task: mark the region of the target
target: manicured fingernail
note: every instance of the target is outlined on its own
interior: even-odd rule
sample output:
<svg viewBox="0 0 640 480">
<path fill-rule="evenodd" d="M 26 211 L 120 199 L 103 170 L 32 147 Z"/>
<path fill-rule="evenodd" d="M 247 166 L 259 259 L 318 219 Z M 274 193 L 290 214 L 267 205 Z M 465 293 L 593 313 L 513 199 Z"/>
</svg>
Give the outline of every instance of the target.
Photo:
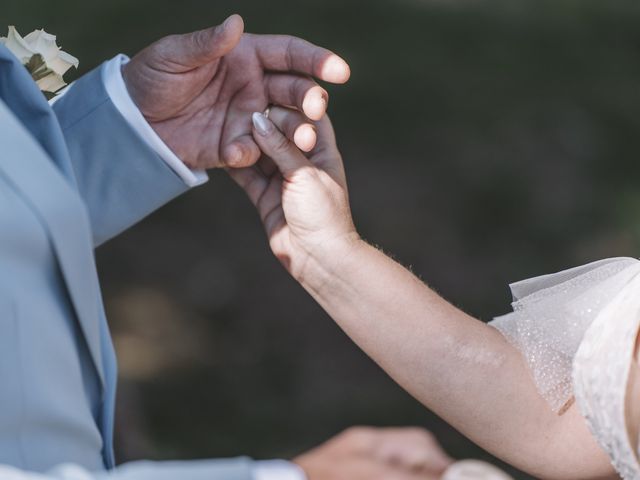
<svg viewBox="0 0 640 480">
<path fill-rule="evenodd" d="M 258 134 L 262 136 L 266 136 L 272 131 L 273 125 L 262 113 L 255 112 L 257 113 L 253 113 L 252 118 L 253 124 Z"/>
</svg>

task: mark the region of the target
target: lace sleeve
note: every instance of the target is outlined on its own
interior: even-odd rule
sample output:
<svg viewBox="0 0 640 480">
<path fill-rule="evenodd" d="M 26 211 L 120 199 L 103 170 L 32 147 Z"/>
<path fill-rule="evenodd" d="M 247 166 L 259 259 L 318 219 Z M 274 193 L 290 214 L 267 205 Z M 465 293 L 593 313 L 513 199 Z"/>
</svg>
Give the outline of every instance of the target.
<svg viewBox="0 0 640 480">
<path fill-rule="evenodd" d="M 495 319 L 489 324 L 499 331 L 520 350 L 526 360 L 540 394 L 545 398 L 555 412 L 561 414 L 573 400 L 572 375 L 572 363 L 579 346 L 586 331 L 600 311 L 613 299 L 615 295 L 640 269 L 640 262 L 630 258 L 614 258 L 600 261 L 554 274 L 529 279 L 510 285 L 513 296 L 513 312 Z"/>
</svg>

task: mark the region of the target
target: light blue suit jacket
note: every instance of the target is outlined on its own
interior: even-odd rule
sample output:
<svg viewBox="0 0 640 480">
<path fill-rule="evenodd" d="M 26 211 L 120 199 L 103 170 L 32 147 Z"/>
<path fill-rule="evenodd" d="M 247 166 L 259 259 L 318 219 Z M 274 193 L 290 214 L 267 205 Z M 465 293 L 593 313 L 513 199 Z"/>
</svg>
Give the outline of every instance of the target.
<svg viewBox="0 0 640 480">
<path fill-rule="evenodd" d="M 45 472 L 62 463 L 71 463 L 96 478 L 115 465 L 112 448 L 114 406 L 117 366 L 100 294 L 93 253 L 94 247 L 116 235 L 188 188 L 184 183 L 131 128 L 108 98 L 98 68 L 76 82 L 71 90 L 51 108 L 23 66 L 0 44 L 0 465 L 33 472 Z M 242 458 L 233 460 L 161 463 L 144 462 L 113 470 L 111 474 L 122 478 L 247 479 L 251 476 L 251 461 Z M 6 477 L 6 467 L 0 467 L 0 480 Z M 51 476 L 65 477 L 66 473 L 55 472 Z"/>
</svg>

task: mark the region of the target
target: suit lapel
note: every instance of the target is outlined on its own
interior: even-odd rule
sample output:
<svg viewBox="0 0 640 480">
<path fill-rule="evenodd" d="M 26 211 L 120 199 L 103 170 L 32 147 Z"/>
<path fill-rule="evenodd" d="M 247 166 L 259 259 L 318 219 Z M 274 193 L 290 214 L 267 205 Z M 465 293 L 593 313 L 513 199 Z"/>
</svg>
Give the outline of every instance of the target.
<svg viewBox="0 0 640 480">
<path fill-rule="evenodd" d="M 100 334 L 100 307 L 97 275 L 94 268 L 93 243 L 87 211 L 74 188 L 70 164 L 64 140 L 56 118 L 43 96 L 25 70 L 5 48 L 0 45 L 0 144 L 3 150 L 0 154 L 0 168 L 38 215 L 48 230 L 68 291 L 73 306 L 101 381 L 104 387 L 104 376 Z"/>
<path fill-rule="evenodd" d="M 4 46 L 0 44 L 0 99 L 4 100 L 8 107 L 33 137 L 49 155 L 69 181 L 75 186 L 75 180 L 69 162 L 61 161 L 67 158 L 68 154 L 61 129 L 56 117 L 45 98 L 26 70 Z"/>
</svg>

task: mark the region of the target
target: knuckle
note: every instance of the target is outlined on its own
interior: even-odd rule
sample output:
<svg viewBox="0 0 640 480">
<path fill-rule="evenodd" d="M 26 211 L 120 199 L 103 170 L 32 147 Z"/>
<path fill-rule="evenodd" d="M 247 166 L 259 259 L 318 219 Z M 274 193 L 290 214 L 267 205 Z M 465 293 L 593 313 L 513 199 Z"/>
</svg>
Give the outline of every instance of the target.
<svg viewBox="0 0 640 480">
<path fill-rule="evenodd" d="M 205 50 L 208 46 L 209 32 L 204 30 L 199 31 L 195 32 L 191 35 L 191 41 L 196 51 Z"/>
<path fill-rule="evenodd" d="M 288 88 L 288 93 L 289 101 L 293 104 L 298 104 L 302 101 L 304 93 L 301 94 L 299 86 L 300 84 L 300 79 L 296 79 L 289 82 Z"/>
<path fill-rule="evenodd" d="M 345 434 L 352 436 L 362 435 L 368 431 L 370 427 L 355 425 L 357 426 L 352 426 L 348 428 L 345 430 Z"/>
<path fill-rule="evenodd" d="M 148 49 L 148 51 L 153 52 L 158 58 L 163 59 L 170 58 L 173 52 L 176 48 L 176 46 L 183 45 L 184 39 L 181 35 L 175 34 L 170 35 L 166 36 L 152 44 Z"/>
<path fill-rule="evenodd" d="M 286 66 L 288 70 L 293 70 L 294 64 L 295 63 L 294 58 L 294 53 L 293 51 L 295 43 L 295 38 L 291 36 L 283 36 L 286 43 L 285 50 L 285 54 L 284 52 L 285 57 L 284 61 Z"/>
<path fill-rule="evenodd" d="M 178 43 L 179 42 L 183 39 L 182 35 L 176 34 L 171 34 L 166 36 L 159 40 L 156 44 L 169 44 L 169 45 Z"/>
<path fill-rule="evenodd" d="M 349 427 L 341 433 L 339 437 L 343 440 L 349 443 L 353 442 L 356 437 L 358 436 L 359 428 L 360 427 Z"/>
<path fill-rule="evenodd" d="M 357 446 L 361 446 L 365 444 L 369 441 L 373 434 L 374 429 L 370 427 L 362 426 L 353 426 L 345 430 L 343 434 L 346 439 L 350 443 Z"/>
<path fill-rule="evenodd" d="M 298 125 L 294 122 L 290 121 L 288 121 L 284 124 L 283 128 L 283 132 L 284 131 L 287 138 L 295 144 L 296 142 L 296 134 L 298 130 Z"/>
<path fill-rule="evenodd" d="M 292 98 L 295 99 L 298 105 L 302 105 L 307 94 L 311 89 L 309 83 L 309 81 L 303 78 L 298 78 L 291 83 L 292 92 Z"/>
<path fill-rule="evenodd" d="M 430 431 L 420 427 L 407 427 L 405 430 L 406 433 L 411 436 L 419 439 L 428 440 L 434 440 L 435 437 Z"/>
</svg>

